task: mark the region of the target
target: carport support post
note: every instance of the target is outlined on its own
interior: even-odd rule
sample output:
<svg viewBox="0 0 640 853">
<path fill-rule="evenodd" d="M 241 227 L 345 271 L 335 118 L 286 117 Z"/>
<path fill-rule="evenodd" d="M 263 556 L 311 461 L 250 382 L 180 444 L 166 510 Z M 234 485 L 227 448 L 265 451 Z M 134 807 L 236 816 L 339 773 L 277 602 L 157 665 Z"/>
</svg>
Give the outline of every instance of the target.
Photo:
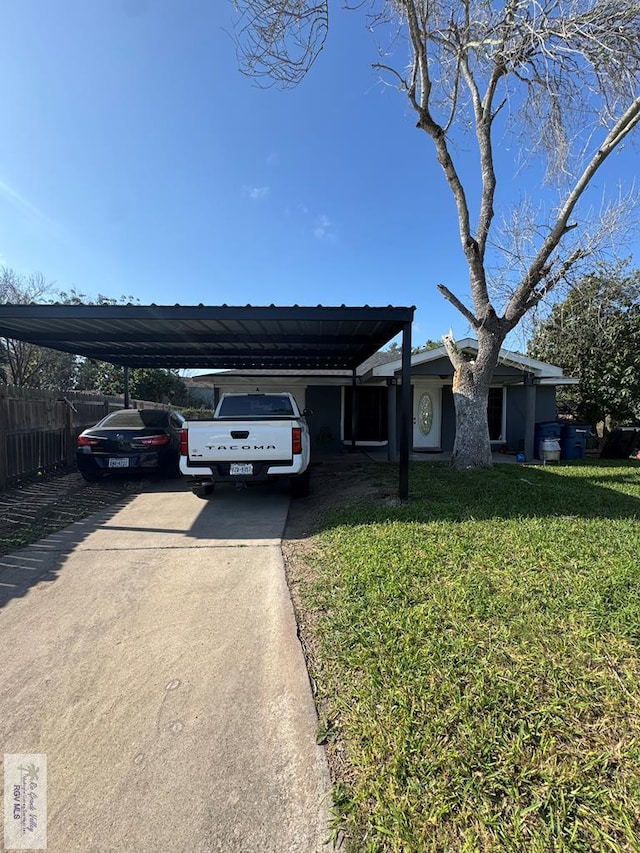
<svg viewBox="0 0 640 853">
<path fill-rule="evenodd" d="M 400 435 L 399 493 L 400 500 L 408 500 L 409 460 L 409 443 L 411 427 L 411 323 L 407 322 L 403 324 L 402 343 L 402 385 Z"/>
<path fill-rule="evenodd" d="M 130 406 L 129 382 L 130 376 L 130 369 L 127 365 L 124 368 L 124 408 L 129 410 Z"/>
<path fill-rule="evenodd" d="M 536 387 L 534 383 L 534 376 L 531 372 L 524 373 L 525 397 L 525 421 L 524 444 L 524 451 L 527 462 L 532 462 L 534 458 L 534 450 L 535 409 L 536 399 Z"/>
<path fill-rule="evenodd" d="M 355 454 L 356 450 L 357 413 L 356 397 L 357 389 L 357 379 L 356 368 L 353 368 L 352 372 L 351 389 L 352 387 L 351 402 L 351 445 L 350 452 Z"/>
</svg>

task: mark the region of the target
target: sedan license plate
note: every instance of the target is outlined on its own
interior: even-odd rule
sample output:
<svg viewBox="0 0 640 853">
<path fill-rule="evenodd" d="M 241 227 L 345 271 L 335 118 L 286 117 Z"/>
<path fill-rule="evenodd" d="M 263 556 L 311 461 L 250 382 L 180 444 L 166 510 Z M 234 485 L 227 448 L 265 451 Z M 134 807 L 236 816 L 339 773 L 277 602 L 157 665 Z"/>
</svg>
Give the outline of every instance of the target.
<svg viewBox="0 0 640 853">
<path fill-rule="evenodd" d="M 108 458 L 108 468 L 120 468 L 129 467 L 129 459 L 125 457 L 119 458 Z"/>
<path fill-rule="evenodd" d="M 245 464 L 237 463 L 230 463 L 230 475 L 253 475 L 253 465 L 249 463 Z"/>
</svg>

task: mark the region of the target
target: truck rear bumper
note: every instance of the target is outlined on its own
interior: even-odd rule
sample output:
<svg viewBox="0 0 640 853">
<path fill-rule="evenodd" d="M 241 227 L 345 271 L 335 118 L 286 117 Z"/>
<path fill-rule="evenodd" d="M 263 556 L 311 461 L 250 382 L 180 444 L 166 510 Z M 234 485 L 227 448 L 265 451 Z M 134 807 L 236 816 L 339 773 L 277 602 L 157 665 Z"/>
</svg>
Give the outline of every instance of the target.
<svg viewBox="0 0 640 853">
<path fill-rule="evenodd" d="M 303 473 L 307 467 L 303 458 L 297 456 L 292 460 L 288 460 L 284 462 L 253 462 L 253 474 L 230 474 L 230 463 L 219 463 L 212 465 L 190 464 L 186 457 L 180 457 L 180 470 L 183 475 L 194 480 L 221 482 L 261 482 L 273 477 L 286 477 L 297 476 Z"/>
</svg>

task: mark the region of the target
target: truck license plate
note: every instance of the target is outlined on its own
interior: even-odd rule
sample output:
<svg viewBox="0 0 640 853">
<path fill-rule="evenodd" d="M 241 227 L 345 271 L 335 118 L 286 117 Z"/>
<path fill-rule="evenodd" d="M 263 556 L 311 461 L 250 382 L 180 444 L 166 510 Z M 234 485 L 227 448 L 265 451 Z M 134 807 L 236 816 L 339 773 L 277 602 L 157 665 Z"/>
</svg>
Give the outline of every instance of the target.
<svg viewBox="0 0 640 853">
<path fill-rule="evenodd" d="M 126 457 L 116 457 L 108 459 L 108 468 L 118 468 L 129 467 L 129 459 Z"/>
<path fill-rule="evenodd" d="M 253 464 L 230 463 L 230 475 L 253 475 Z"/>
</svg>

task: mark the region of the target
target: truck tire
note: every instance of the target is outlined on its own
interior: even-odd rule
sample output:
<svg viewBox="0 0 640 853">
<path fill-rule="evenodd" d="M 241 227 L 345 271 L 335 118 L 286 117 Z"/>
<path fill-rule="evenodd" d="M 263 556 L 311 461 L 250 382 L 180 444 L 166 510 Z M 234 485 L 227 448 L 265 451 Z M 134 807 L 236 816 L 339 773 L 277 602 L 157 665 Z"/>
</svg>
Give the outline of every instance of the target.
<svg viewBox="0 0 640 853">
<path fill-rule="evenodd" d="M 305 497 L 309 495 L 310 491 L 310 470 L 308 467 L 304 473 L 291 479 L 290 488 L 291 486 L 291 492 L 294 497 Z"/>
<path fill-rule="evenodd" d="M 192 486 L 192 493 L 199 498 L 206 500 L 212 496 L 215 488 L 215 483 L 207 483 L 203 484 Z"/>
</svg>

